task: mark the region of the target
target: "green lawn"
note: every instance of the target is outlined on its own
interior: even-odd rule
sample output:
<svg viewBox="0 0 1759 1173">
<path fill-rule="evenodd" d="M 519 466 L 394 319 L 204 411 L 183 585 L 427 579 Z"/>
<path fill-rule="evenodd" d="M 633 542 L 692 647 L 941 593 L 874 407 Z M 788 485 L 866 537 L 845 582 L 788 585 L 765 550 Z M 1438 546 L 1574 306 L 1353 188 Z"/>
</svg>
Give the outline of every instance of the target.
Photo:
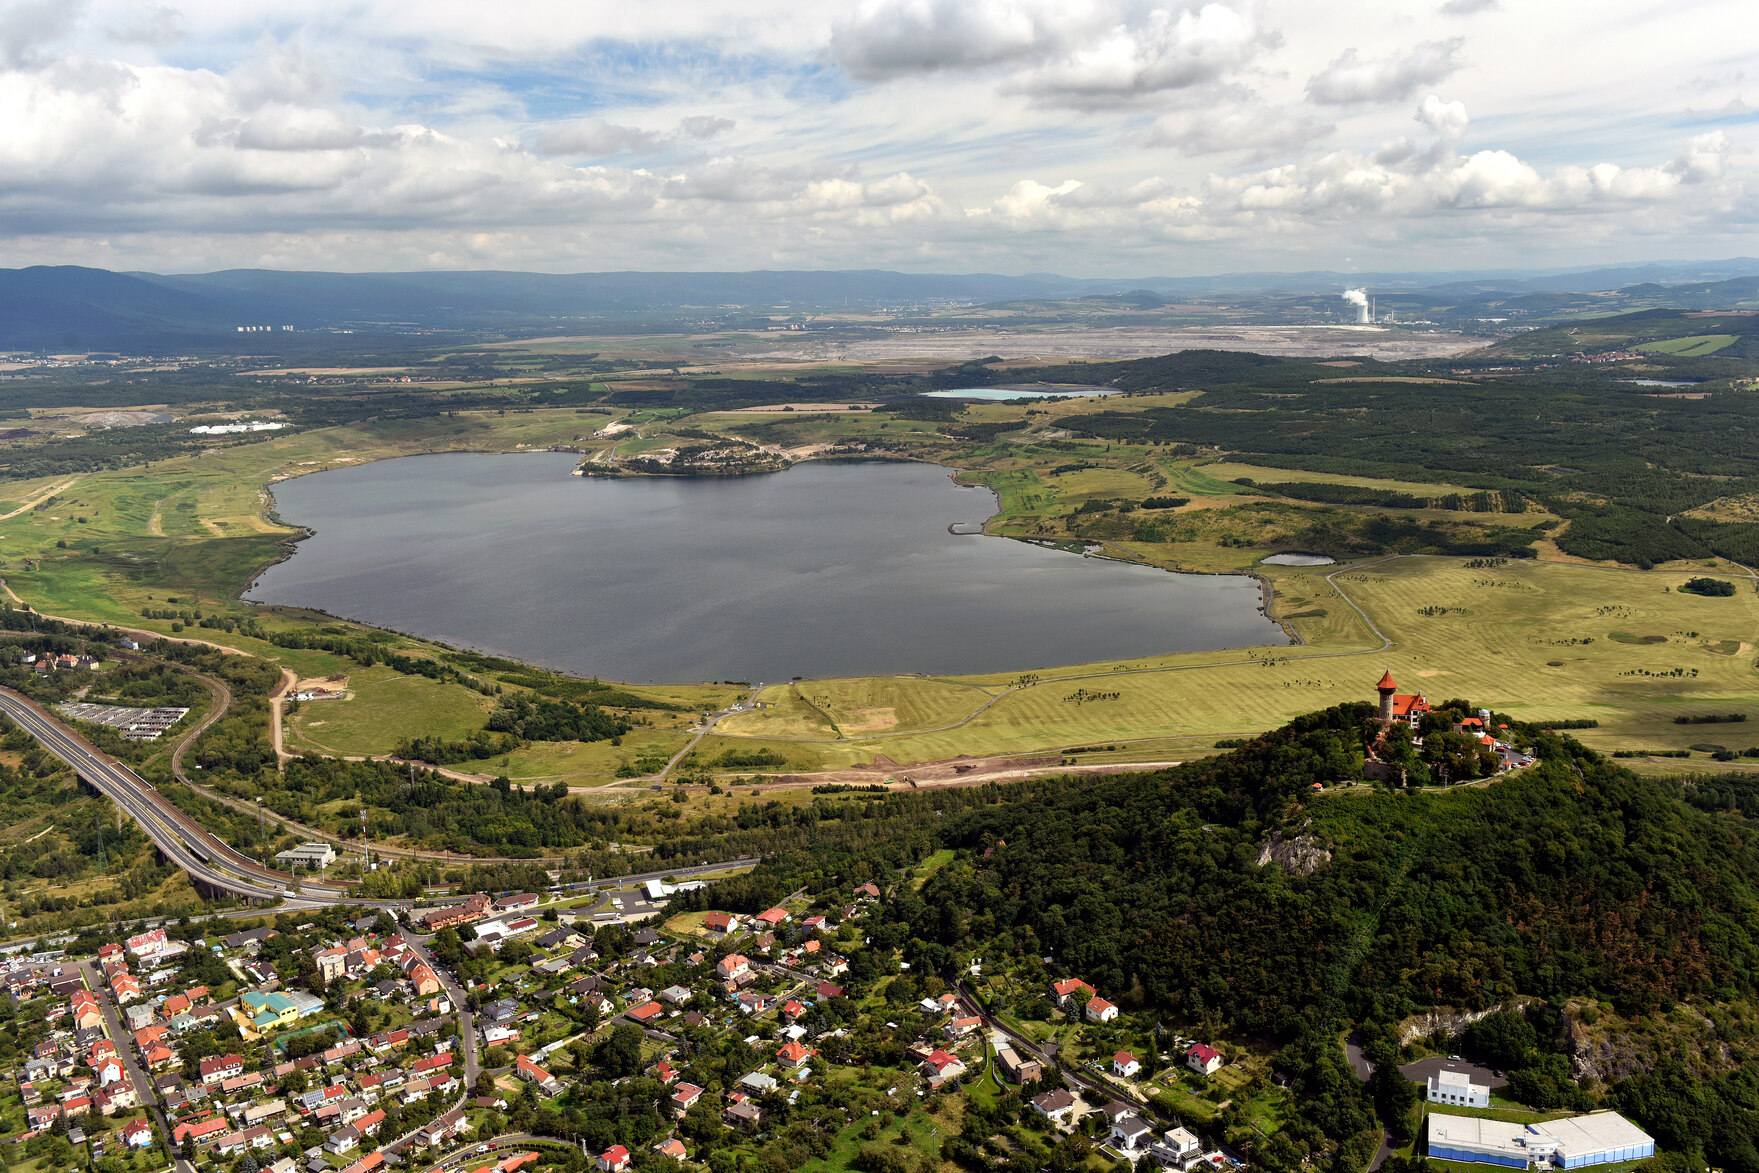
<svg viewBox="0 0 1759 1173">
<path fill-rule="evenodd" d="M 351 699 L 303 703 L 290 722 L 296 745 L 303 743 L 337 754 L 386 754 L 392 752 L 399 738 L 432 734 L 449 739 L 461 739 L 482 728 L 492 702 L 469 689 L 423 677 L 402 674 L 387 666 L 380 665 L 350 672 L 348 686 Z"/>
</svg>

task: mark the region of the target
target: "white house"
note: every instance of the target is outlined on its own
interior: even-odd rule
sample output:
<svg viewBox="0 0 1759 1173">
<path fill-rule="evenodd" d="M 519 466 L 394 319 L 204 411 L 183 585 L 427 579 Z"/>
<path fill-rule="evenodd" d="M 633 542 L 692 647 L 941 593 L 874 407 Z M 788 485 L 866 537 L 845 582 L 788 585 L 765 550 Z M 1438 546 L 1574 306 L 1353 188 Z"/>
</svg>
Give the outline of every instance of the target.
<svg viewBox="0 0 1759 1173">
<path fill-rule="evenodd" d="M 1122 1116 L 1112 1124 L 1107 1143 L 1113 1147 L 1128 1152 L 1136 1152 L 1150 1144 L 1154 1138 L 1153 1128 L 1134 1113 Z"/>
<path fill-rule="evenodd" d="M 1088 1001 L 1084 1012 L 1087 1021 L 1094 1023 L 1103 1023 L 1112 1021 L 1117 1018 L 1119 1012 L 1116 1005 L 1100 997 L 1094 997 Z"/>
<path fill-rule="evenodd" d="M 1223 1057 L 1217 1050 L 1198 1042 L 1189 1049 L 1187 1059 L 1188 1065 L 1191 1069 L 1207 1076 L 1213 1073 L 1226 1063 Z"/>
<path fill-rule="evenodd" d="M 1427 1100 L 1431 1103 L 1482 1108 L 1489 1107 L 1489 1086 L 1474 1083 L 1468 1073 L 1448 1070 L 1443 1070 L 1427 1079 Z"/>
<path fill-rule="evenodd" d="M 1140 1063 L 1132 1053 L 1127 1051 L 1120 1051 L 1115 1054 L 1112 1064 L 1113 1074 L 1121 1078 L 1132 1078 L 1140 1071 Z"/>
</svg>

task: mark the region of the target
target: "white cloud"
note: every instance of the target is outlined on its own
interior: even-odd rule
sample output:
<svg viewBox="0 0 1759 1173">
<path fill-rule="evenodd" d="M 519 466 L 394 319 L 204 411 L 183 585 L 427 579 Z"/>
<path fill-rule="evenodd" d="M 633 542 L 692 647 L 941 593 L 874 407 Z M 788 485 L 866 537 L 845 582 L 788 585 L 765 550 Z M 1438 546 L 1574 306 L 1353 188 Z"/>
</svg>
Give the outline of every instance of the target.
<svg viewBox="0 0 1759 1173">
<path fill-rule="evenodd" d="M 1467 16 L 1486 11 L 1496 10 L 1500 8 L 1499 0 L 1446 0 L 1438 10 L 1442 15 L 1453 16 Z"/>
<path fill-rule="evenodd" d="M 37 62 L 43 49 L 69 31 L 76 23 L 86 6 L 84 0 L 7 0 L 0 8 L 0 63 L 9 68 L 28 66 Z"/>
<path fill-rule="evenodd" d="M 590 119 L 551 128 L 539 135 L 535 145 L 540 154 L 555 156 L 583 156 L 596 157 L 627 153 L 651 153 L 661 149 L 661 137 L 635 127 L 610 123 L 602 119 Z"/>
<path fill-rule="evenodd" d="M 1033 3 L 1028 0 L 860 0 L 849 14 L 834 23 L 829 48 L 836 61 L 856 77 L 870 80 L 990 65 L 1034 57 L 1058 47 L 1071 27 L 1080 23 L 1080 4 Z"/>
<path fill-rule="evenodd" d="M 149 0 L 0 1 L 0 263 L 77 258 L 131 268 L 473 266 L 572 268 L 772 265 L 1155 271 L 1330 265 L 1380 249 L 1400 264 L 1453 263 L 1461 240 L 1483 261 L 1576 263 L 1627 255 L 1632 241 L 1653 240 L 1652 257 L 1745 251 L 1759 213 L 1754 132 L 1737 92 L 1759 37 L 1738 0 L 1697 0 L 1694 16 L 1722 30 L 1715 44 L 1667 35 L 1672 17 L 1636 0 L 1609 0 L 1591 16 L 1564 5 L 1524 10 L 1519 38 L 1500 17 L 1460 23 L 1465 3 L 1409 9 L 1390 21 L 1367 9 L 1276 0 L 860 0 L 827 7 L 802 0 L 609 6 L 514 0 L 488 14 L 474 0 L 256 0 L 174 0 L 175 12 Z"/>
<path fill-rule="evenodd" d="M 734 120 L 722 117 L 705 115 L 690 115 L 680 120 L 678 130 L 680 135 L 691 139 L 706 140 L 732 131 L 737 125 Z"/>
<path fill-rule="evenodd" d="M 1011 88 L 1079 106 L 1111 105 L 1166 91 L 1184 89 L 1220 80 L 1247 66 L 1274 38 L 1257 26 L 1247 14 L 1220 4 L 1207 4 L 1196 11 L 1156 9 L 1138 24 L 1117 26 L 1095 41 L 1074 47 L 1015 82 Z"/>
<path fill-rule="evenodd" d="M 1336 127 L 1312 116 L 1248 101 L 1219 102 L 1162 114 L 1140 139 L 1145 146 L 1171 148 L 1188 157 L 1242 151 L 1258 159 L 1270 154 L 1306 149 L 1333 133 Z"/>
<path fill-rule="evenodd" d="M 1408 98 L 1419 88 L 1445 80 L 1461 68 L 1464 38 L 1456 37 L 1445 40 L 1422 42 L 1403 52 L 1368 60 L 1361 59 L 1354 48 L 1347 49 L 1307 82 L 1306 92 L 1312 100 L 1323 104 L 1340 105 L 1391 101 Z"/>
</svg>

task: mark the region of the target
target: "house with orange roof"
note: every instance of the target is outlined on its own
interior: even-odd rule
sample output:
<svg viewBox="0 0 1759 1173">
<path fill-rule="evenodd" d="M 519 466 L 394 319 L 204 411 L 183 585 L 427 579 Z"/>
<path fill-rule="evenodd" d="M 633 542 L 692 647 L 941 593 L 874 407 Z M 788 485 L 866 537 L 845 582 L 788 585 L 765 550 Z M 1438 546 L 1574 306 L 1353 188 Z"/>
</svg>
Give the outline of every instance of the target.
<svg viewBox="0 0 1759 1173">
<path fill-rule="evenodd" d="M 1054 983 L 1052 988 L 1055 1002 L 1059 1008 L 1067 1009 L 1077 1000 L 1078 993 L 1085 992 L 1088 997 L 1097 996 L 1097 991 L 1090 985 L 1079 978 L 1069 978 Z"/>
<path fill-rule="evenodd" d="M 1422 717 L 1430 711 L 1430 705 L 1423 693 L 1403 694 L 1397 692 L 1398 687 L 1388 669 L 1376 686 L 1379 696 L 1378 719 L 1383 728 L 1390 727 L 1395 721 L 1405 723 L 1414 733 L 1420 728 Z"/>
</svg>

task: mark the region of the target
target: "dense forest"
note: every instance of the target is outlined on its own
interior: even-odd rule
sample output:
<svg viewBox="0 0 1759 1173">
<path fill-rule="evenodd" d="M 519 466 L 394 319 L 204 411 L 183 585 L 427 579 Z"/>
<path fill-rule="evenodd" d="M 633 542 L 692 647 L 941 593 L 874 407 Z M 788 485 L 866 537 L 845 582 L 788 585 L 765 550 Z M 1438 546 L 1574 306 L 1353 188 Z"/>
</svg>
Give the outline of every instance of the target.
<svg viewBox="0 0 1759 1173">
<path fill-rule="evenodd" d="M 1218 352 L 1185 352 L 1165 357 L 1080 367 L 1085 379 L 1107 379 L 1128 390 L 1201 389 L 1203 394 L 1182 405 L 1135 411 L 1100 409 L 1062 421 L 1079 434 L 1106 440 L 1211 446 L 1281 468 L 1439 483 L 1464 482 L 1486 491 L 1477 499 L 1463 498 L 1460 507 L 1480 512 L 1518 512 L 1530 500 L 1571 521 L 1557 541 L 1568 553 L 1647 566 L 1671 559 L 1715 555 L 1742 560 L 1759 558 L 1759 526 L 1675 516 L 1722 497 L 1759 491 L 1759 460 L 1748 438 L 1759 429 L 1759 399 L 1715 383 L 1720 393 L 1678 399 L 1647 393 L 1614 367 L 1504 364 L 1495 379 L 1463 380 L 1473 364 L 1356 362 L 1348 376 L 1313 362 Z M 1307 500 L 1403 507 L 1415 503 L 1396 493 L 1363 497 L 1365 491 L 1298 483 L 1261 490 Z M 1696 378 L 1741 374 L 1746 365 L 1724 362 Z M 1412 385 L 1413 377 L 1445 385 Z"/>
<path fill-rule="evenodd" d="M 1604 1086 L 1571 1078 L 1564 1006 L 1601 1005 L 1634 1021 L 1666 1022 L 1677 1006 L 1745 1004 L 1759 994 L 1759 884 L 1755 784 L 1743 777 L 1682 783 L 1639 777 L 1557 733 L 1528 728 L 1540 764 L 1492 785 L 1436 793 L 1336 791 L 1315 795 L 1311 787 L 1356 775 L 1365 705 L 1314 713 L 1222 756 L 1155 773 L 1046 780 L 929 795 L 897 795 L 869 805 L 877 826 L 847 810 L 804 847 L 779 851 L 750 875 L 674 899 L 674 908 L 728 907 L 752 912 L 801 884 L 814 891 L 907 867 L 941 845 L 958 852 L 919 889 L 895 883 L 884 910 L 915 973 L 958 974 L 980 955 L 986 970 L 1035 975 L 1013 1013 L 1040 1015 L 1044 981 L 1079 975 L 1128 1009 L 1145 1010 L 1206 1035 L 1270 1040 L 1304 1107 L 1289 1141 L 1344 1141 L 1333 1153 L 1341 1169 L 1373 1150 L 1377 1088 L 1360 1087 L 1343 1064 L 1335 1039 L 1351 1024 L 1376 1039 L 1413 1014 L 1435 1008 L 1478 1010 L 1535 999 L 1513 1034 L 1537 1031 L 1509 1060 L 1530 1103 L 1623 1106 L 1671 1146 L 1742 1170 L 1759 1170 L 1747 1137 L 1759 1120 L 1759 1048 L 1750 1029 L 1727 1022 L 1719 1074 L 1707 1082 L 1663 1065 Z M 1278 864 L 1266 846 L 1298 842 L 1308 863 Z M 852 959 L 857 989 L 872 958 Z"/>
</svg>

